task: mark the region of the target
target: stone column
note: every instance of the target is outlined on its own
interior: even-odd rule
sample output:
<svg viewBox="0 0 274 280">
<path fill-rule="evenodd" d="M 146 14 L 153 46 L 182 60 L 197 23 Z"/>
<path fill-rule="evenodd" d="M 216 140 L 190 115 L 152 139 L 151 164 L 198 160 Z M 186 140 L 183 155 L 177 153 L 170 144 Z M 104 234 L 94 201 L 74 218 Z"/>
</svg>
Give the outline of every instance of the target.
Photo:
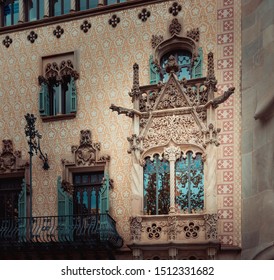
<svg viewBox="0 0 274 280">
<path fill-rule="evenodd" d="M 104 0 L 99 0 L 98 2 L 98 6 L 103 6 L 104 4 Z"/>
<path fill-rule="evenodd" d="M 76 11 L 76 1 L 74 0 L 70 0 L 71 2 L 71 7 L 70 12 L 72 12 Z"/>
<path fill-rule="evenodd" d="M 19 18 L 18 22 L 21 23 L 23 23 L 25 20 L 25 7 L 24 0 L 19 0 Z"/>
<path fill-rule="evenodd" d="M 164 158 L 168 160 L 170 163 L 170 209 L 169 213 L 173 215 L 176 211 L 175 206 L 175 161 L 180 157 L 181 153 L 181 151 L 179 147 L 171 146 L 164 149 Z"/>
<path fill-rule="evenodd" d="M 49 17 L 49 0 L 44 0 L 44 17 Z"/>
</svg>

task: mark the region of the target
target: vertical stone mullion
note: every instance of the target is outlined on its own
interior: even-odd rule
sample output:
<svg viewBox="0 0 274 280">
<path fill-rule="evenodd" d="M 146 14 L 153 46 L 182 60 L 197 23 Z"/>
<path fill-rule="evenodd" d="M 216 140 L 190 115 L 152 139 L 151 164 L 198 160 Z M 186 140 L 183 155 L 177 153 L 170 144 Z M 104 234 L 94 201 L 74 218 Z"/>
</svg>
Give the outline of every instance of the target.
<svg viewBox="0 0 274 280">
<path fill-rule="evenodd" d="M 179 147 L 171 146 L 164 149 L 164 158 L 168 160 L 169 160 L 170 164 L 170 209 L 169 213 L 172 214 L 174 214 L 176 209 L 175 208 L 175 164 L 176 160 L 180 157 L 181 153 L 181 151 Z"/>
<path fill-rule="evenodd" d="M 70 0 L 71 2 L 71 7 L 70 11 L 72 12 L 76 11 L 76 0 Z"/>
<path fill-rule="evenodd" d="M 19 0 L 19 18 L 18 22 L 21 23 L 23 23 L 25 20 L 25 15 L 24 17 L 25 13 L 25 7 L 24 0 Z"/>
<path fill-rule="evenodd" d="M 49 17 L 49 1 L 51 0 L 44 0 L 44 17 Z"/>
</svg>

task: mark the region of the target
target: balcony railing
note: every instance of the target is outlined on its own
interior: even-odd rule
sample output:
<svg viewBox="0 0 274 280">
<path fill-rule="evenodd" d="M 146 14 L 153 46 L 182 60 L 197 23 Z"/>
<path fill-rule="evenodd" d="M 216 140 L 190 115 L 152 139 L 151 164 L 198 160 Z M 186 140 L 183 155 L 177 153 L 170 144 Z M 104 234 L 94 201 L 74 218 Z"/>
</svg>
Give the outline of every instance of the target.
<svg viewBox="0 0 274 280">
<path fill-rule="evenodd" d="M 28 217 L 24 218 L 8 219 L 0 219 L 0 245 L 18 245 L 32 243 L 32 244 L 51 243 L 84 243 L 95 246 L 100 245 L 106 245 L 115 248 L 119 248 L 124 244 L 116 229 L 116 223 L 109 214 L 105 214 L 91 215 L 52 216 L 32 217 L 32 220 Z"/>
</svg>

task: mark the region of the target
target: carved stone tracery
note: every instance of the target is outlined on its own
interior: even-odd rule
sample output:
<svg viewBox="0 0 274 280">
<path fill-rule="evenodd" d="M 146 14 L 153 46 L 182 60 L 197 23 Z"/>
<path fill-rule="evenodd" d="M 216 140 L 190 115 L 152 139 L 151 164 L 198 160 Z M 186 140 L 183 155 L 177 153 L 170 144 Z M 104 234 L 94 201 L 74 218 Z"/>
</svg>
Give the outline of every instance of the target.
<svg viewBox="0 0 274 280">
<path fill-rule="evenodd" d="M 74 68 L 73 64 L 71 60 L 63 60 L 59 65 L 56 62 L 48 63 L 45 68 L 45 77 L 41 75 L 38 78 L 39 84 L 46 83 L 53 85 L 58 85 L 60 82 L 65 81 L 67 82 L 72 76 L 76 81 L 79 77 L 78 73 Z"/>
</svg>

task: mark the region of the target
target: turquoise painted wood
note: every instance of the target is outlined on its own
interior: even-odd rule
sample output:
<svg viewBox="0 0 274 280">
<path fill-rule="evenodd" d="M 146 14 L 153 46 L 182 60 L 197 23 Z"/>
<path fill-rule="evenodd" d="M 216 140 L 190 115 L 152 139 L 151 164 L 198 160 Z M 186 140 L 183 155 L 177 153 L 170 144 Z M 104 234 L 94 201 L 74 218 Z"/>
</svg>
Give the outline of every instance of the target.
<svg viewBox="0 0 274 280">
<path fill-rule="evenodd" d="M 202 77 L 202 68 L 203 64 L 202 66 L 203 60 L 203 52 L 201 46 L 198 50 L 198 57 L 196 61 L 195 62 L 192 73 L 192 78 L 198 78 Z"/>
<path fill-rule="evenodd" d="M 77 109 L 77 97 L 75 81 L 74 77 L 71 77 L 71 80 L 69 84 L 68 85 L 67 97 L 66 102 L 66 113 L 76 113 Z"/>
<path fill-rule="evenodd" d="M 48 85 L 46 83 L 42 83 L 41 86 L 39 94 L 39 111 L 41 116 L 45 116 L 49 115 L 49 94 Z"/>
<path fill-rule="evenodd" d="M 109 186 L 110 188 L 109 175 L 108 173 L 105 169 L 104 176 L 104 183 L 102 187 L 100 198 L 100 214 L 104 214 L 102 215 L 100 215 L 100 239 L 101 241 L 105 241 L 108 240 L 108 237 L 110 233 L 110 226 L 108 214 L 109 212 Z"/>
<path fill-rule="evenodd" d="M 72 241 L 73 235 L 72 237 L 73 219 L 73 197 L 62 189 L 61 182 L 61 178 L 59 175 L 57 180 L 58 200 L 58 234 L 59 238 L 63 240 L 67 238 Z"/>
<path fill-rule="evenodd" d="M 24 178 L 22 184 L 22 189 L 19 195 L 18 200 L 18 233 L 19 241 L 23 241 L 26 240 L 26 224 L 27 218 L 26 220 L 27 212 L 27 200 L 26 183 Z"/>
<path fill-rule="evenodd" d="M 158 72 L 156 67 L 154 63 L 153 62 L 153 57 L 151 54 L 149 61 L 150 77 L 150 84 L 157 84 L 160 80 L 160 73 Z"/>
<path fill-rule="evenodd" d="M 109 211 L 109 187 L 110 189 L 109 175 L 107 171 L 105 171 L 104 176 L 104 184 L 103 184 L 100 196 L 100 213 L 105 214 L 107 214 Z"/>
</svg>

